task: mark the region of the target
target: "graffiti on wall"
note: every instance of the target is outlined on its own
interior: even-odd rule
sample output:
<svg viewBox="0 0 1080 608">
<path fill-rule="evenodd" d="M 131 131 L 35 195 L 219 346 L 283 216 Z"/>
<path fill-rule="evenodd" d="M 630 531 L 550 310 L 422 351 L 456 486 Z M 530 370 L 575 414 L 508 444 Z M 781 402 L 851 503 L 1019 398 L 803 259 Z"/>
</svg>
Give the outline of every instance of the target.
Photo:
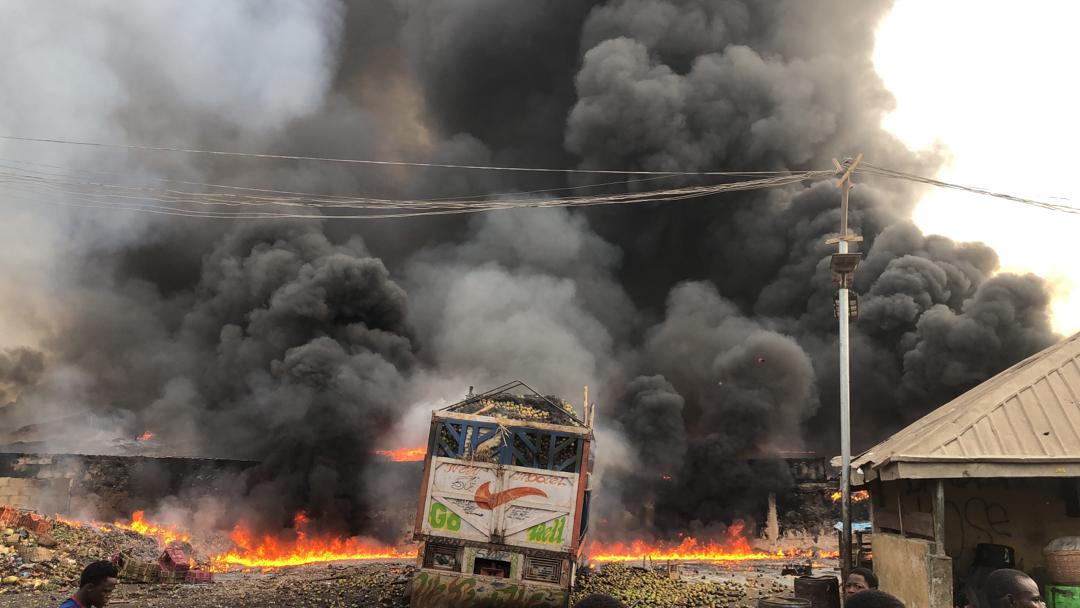
<svg viewBox="0 0 1080 608">
<path fill-rule="evenodd" d="M 563 606 L 568 598 L 566 592 L 560 589 L 530 586 L 524 584 L 440 574 L 423 571 L 416 573 L 411 582 L 410 605 L 413 608 L 463 608 L 470 607 L 553 608 Z"/>
<path fill-rule="evenodd" d="M 528 529 L 528 537 L 529 541 L 540 543 L 555 544 L 563 544 L 566 517 L 562 517 L 547 523 L 541 523 Z"/>
<path fill-rule="evenodd" d="M 946 508 L 949 515 L 953 517 L 960 537 L 959 543 L 962 548 L 972 547 L 979 543 L 1002 544 L 1013 536 L 1010 530 L 1011 519 L 1007 508 L 999 502 L 981 497 L 972 497 L 960 502 L 946 501 Z"/>
<path fill-rule="evenodd" d="M 961 497 L 946 501 L 946 528 L 949 532 L 949 552 L 957 559 L 974 557 L 977 545 L 981 543 L 1011 545 L 1014 536 L 1013 521 L 1008 508 L 994 496 L 1000 496 L 1000 492 L 989 492 L 984 495 Z M 970 489 L 979 490 L 981 486 L 976 486 Z M 1000 485 L 993 489 L 1002 489 Z"/>
</svg>

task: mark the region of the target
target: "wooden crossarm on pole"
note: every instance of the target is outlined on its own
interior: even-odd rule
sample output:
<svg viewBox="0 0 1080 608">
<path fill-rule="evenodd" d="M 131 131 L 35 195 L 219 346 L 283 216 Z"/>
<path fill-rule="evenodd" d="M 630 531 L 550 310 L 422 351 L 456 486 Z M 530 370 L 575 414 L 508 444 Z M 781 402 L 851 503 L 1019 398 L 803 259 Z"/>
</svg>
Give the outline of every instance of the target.
<svg viewBox="0 0 1080 608">
<path fill-rule="evenodd" d="M 861 161 L 863 157 L 863 153 L 859 153 L 837 181 L 837 187 L 843 187 L 846 181 L 850 186 L 851 184 L 850 175 Z M 841 164 L 834 158 L 832 161 L 836 167 L 838 172 L 844 170 Z"/>
</svg>

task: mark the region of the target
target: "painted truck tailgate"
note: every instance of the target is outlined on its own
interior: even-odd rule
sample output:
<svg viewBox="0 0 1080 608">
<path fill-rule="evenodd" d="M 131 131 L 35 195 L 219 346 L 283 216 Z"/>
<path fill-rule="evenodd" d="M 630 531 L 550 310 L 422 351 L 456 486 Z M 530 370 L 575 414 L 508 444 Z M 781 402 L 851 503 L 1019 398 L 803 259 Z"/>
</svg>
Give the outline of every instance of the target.
<svg viewBox="0 0 1080 608">
<path fill-rule="evenodd" d="M 482 462 L 463 462 L 457 459 L 433 457 L 421 533 L 488 543 L 492 542 L 557 551 L 571 551 L 577 523 L 575 518 L 579 478 L 579 473 L 544 471 L 531 468 Z"/>
</svg>

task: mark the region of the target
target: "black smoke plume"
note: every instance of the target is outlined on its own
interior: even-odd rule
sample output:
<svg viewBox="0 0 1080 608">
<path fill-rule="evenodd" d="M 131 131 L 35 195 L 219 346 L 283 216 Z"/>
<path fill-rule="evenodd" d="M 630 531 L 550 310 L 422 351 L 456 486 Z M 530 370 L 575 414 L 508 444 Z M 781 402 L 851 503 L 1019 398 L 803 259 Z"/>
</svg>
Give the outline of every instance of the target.
<svg viewBox="0 0 1080 608">
<path fill-rule="evenodd" d="M 23 388 L 35 385 L 44 372 L 45 364 L 43 354 L 30 348 L 20 347 L 0 351 L 0 406 L 13 403 Z"/>
<path fill-rule="evenodd" d="M 150 428 L 175 452 L 260 459 L 221 524 L 243 517 L 271 530 L 302 509 L 330 530 L 395 536 L 382 514 L 416 498 L 372 477 L 372 450 L 424 434 L 427 408 L 458 399 L 466 389 L 519 379 L 572 400 L 589 383 L 600 409 L 597 534 L 664 534 L 722 524 L 757 509 L 762 496 L 791 482 L 774 459 L 788 449 L 834 453 L 838 384 L 828 238 L 839 228 L 839 190 L 824 182 L 682 202 L 589 210 L 500 211 L 487 216 L 361 222 L 332 220 L 213 222 L 14 202 L 1 236 L 22 250 L 24 263 L 0 273 L 5 310 L 21 310 L 22 345 L 44 353 L 0 358 L 5 425 L 85 413 L 128 437 Z M 941 151 L 912 152 L 879 126 L 894 102 L 871 65 L 875 29 L 889 2 L 517 0 L 303 2 L 161 3 L 114 10 L 35 3 L 18 19 L 0 20 L 6 40 L 32 50 L 35 33 L 48 32 L 56 47 L 7 59 L 18 69 L 0 70 L 0 131 L 176 147 L 459 164 L 669 171 L 817 170 L 858 151 L 880 166 L 931 175 L 942 161 Z M 851 199 L 851 228 L 865 238 L 855 284 L 862 316 L 852 329 L 855 448 L 863 447 L 1056 339 L 1048 326 L 1048 286 L 1038 277 L 1000 274 L 993 250 L 922 233 L 909 221 L 917 189 L 859 178 Z M 613 178 L 549 174 L 474 172 L 89 150 L 6 142 L 3 157 L 118 175 L 142 186 L 159 178 L 283 190 L 388 197 L 490 196 L 593 185 Z M 644 189 L 694 181 L 664 178 L 590 190 Z M 86 439 L 74 428 L 64 446 Z"/>
</svg>

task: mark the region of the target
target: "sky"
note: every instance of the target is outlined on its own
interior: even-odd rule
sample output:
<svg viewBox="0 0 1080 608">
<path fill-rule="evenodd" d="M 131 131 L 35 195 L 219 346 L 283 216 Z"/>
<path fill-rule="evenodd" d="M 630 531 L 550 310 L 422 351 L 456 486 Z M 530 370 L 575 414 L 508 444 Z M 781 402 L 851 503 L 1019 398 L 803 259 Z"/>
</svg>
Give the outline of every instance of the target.
<svg viewBox="0 0 1080 608">
<path fill-rule="evenodd" d="M 1037 2 L 970 1 L 926 2 L 918 0 L 897 0 L 894 10 L 880 25 L 874 59 L 877 70 L 898 101 L 895 110 L 882 124 L 915 150 L 941 143 L 948 148 L 950 160 L 939 174 L 938 179 L 1044 200 L 1080 206 L 1080 187 L 1072 176 L 1080 130 L 1075 64 L 1080 55 L 1080 39 L 1074 30 L 1080 19 L 1080 3 L 1047 1 Z M 1076 263 L 1080 216 L 1049 211 L 978 195 L 932 188 L 921 201 L 913 217 L 922 230 L 960 240 L 985 242 L 998 252 L 1003 270 L 1030 272 L 1046 277 L 1054 287 L 1053 318 L 1055 330 L 1066 335 L 1080 331 L 1080 263 Z"/>
</svg>

